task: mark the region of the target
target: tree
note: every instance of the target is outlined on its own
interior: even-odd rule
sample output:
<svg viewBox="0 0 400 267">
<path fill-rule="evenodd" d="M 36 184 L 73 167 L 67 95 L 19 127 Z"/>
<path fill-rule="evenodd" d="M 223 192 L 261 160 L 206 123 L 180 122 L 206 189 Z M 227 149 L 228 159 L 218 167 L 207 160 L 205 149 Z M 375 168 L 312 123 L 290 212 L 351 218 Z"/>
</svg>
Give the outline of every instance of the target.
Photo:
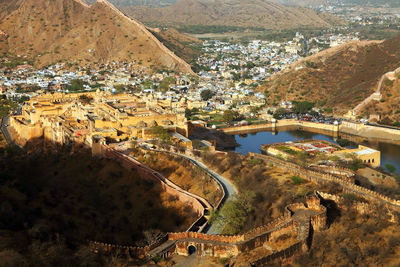
<svg viewBox="0 0 400 267">
<path fill-rule="evenodd" d="M 158 90 L 162 92 L 165 92 L 169 90 L 169 86 L 172 84 L 176 84 L 176 78 L 174 77 L 167 77 L 163 79 L 160 83 L 158 87 Z"/>
<path fill-rule="evenodd" d="M 207 89 L 202 91 L 201 91 L 200 95 L 203 101 L 207 101 L 212 98 L 212 97 L 214 94 L 211 90 Z"/>
<path fill-rule="evenodd" d="M 279 108 L 274 112 L 273 116 L 275 119 L 279 119 L 279 117 L 286 114 L 287 113 L 285 108 Z"/>
<path fill-rule="evenodd" d="M 255 63 L 251 62 L 253 61 L 248 61 L 245 66 L 246 68 L 251 69 L 255 67 L 256 66 Z"/>
<path fill-rule="evenodd" d="M 152 89 L 153 87 L 153 82 L 150 80 L 146 80 L 142 82 L 143 88 L 146 89 Z"/>
<path fill-rule="evenodd" d="M 239 81 L 241 77 L 240 73 L 232 72 L 231 71 L 232 76 L 232 80 L 237 81 Z"/>
<path fill-rule="evenodd" d="M 83 80 L 79 79 L 73 79 L 70 83 L 70 84 L 67 88 L 68 90 L 73 91 L 81 91 L 85 88 L 84 87 L 85 82 Z"/>
<path fill-rule="evenodd" d="M 364 164 L 362 160 L 358 158 L 356 158 L 354 157 L 352 161 L 349 165 L 348 168 L 354 171 L 356 171 L 361 168 L 364 167 Z"/>
<path fill-rule="evenodd" d="M 169 136 L 168 131 L 161 126 L 154 126 L 150 128 L 150 133 L 161 141 L 166 143 L 170 142 L 170 134 Z"/>
<path fill-rule="evenodd" d="M 396 167 L 393 165 L 388 163 L 384 165 L 387 170 L 391 173 L 394 174 L 396 171 Z"/>
<path fill-rule="evenodd" d="M 231 235 L 236 234 L 243 228 L 246 222 L 248 216 L 250 212 L 254 209 L 253 204 L 255 197 L 255 193 L 247 191 L 242 193 L 235 198 L 229 201 L 221 208 L 220 212 L 214 213 L 212 214 L 211 223 L 215 223 L 217 227 L 221 232 L 223 234 L 227 234 Z"/>
<path fill-rule="evenodd" d="M 263 95 L 264 93 L 265 98 L 268 98 L 270 95 L 269 91 L 267 90 L 268 89 L 264 90 Z"/>
<path fill-rule="evenodd" d="M 234 121 L 236 116 L 234 115 L 236 115 L 234 111 L 230 110 L 225 110 L 223 114 L 223 119 L 225 122 L 229 122 Z"/>
<path fill-rule="evenodd" d="M 292 110 L 295 113 L 299 114 L 303 114 L 308 112 L 314 107 L 314 103 L 313 102 L 305 101 L 297 102 L 299 101 L 293 101 L 292 104 L 293 105 Z"/>
<path fill-rule="evenodd" d="M 186 108 L 185 111 L 185 117 L 187 120 L 191 120 L 190 119 L 192 115 L 192 110 L 188 108 Z"/>
<path fill-rule="evenodd" d="M 114 86 L 115 91 L 116 89 L 116 93 L 120 93 L 125 91 L 125 86 L 122 84 L 117 84 L 115 85 Z"/>
</svg>

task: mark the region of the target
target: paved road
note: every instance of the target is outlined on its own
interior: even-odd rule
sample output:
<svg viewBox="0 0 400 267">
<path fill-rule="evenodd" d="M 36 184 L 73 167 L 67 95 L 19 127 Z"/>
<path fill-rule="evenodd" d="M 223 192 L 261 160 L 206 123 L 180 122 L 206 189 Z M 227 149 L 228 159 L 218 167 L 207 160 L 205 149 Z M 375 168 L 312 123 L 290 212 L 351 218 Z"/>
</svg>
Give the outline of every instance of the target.
<svg viewBox="0 0 400 267">
<path fill-rule="evenodd" d="M 219 181 L 221 184 L 225 193 L 225 197 L 219 208 L 221 208 L 226 201 L 229 200 L 233 199 L 236 193 L 238 192 L 236 188 L 229 180 L 213 171 L 201 162 L 194 158 L 189 156 L 173 152 L 167 152 L 181 157 L 185 158 L 190 161 L 194 164 L 202 169 L 215 179 Z M 218 232 L 214 223 L 213 225 L 207 229 L 206 233 L 211 234 L 218 234 Z M 165 152 L 167 151 L 159 151 L 161 152 Z"/>
</svg>

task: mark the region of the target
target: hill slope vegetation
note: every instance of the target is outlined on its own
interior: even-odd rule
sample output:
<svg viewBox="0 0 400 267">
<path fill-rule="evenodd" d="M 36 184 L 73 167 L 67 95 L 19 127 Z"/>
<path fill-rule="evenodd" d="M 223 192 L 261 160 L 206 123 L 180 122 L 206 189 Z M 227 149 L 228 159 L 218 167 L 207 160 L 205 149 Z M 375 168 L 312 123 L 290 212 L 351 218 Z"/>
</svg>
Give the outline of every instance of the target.
<svg viewBox="0 0 400 267">
<path fill-rule="evenodd" d="M 395 69 L 400 66 L 400 36 L 383 42 L 352 42 L 336 47 L 327 50 L 302 60 L 292 65 L 287 69 L 268 78 L 257 90 L 264 92 L 270 103 L 278 103 L 284 100 L 305 100 L 315 102 L 317 106 L 326 109 L 344 113 L 353 108 L 374 92 L 379 81 L 384 74 Z"/>
<path fill-rule="evenodd" d="M 142 179 L 136 172 L 127 170 L 114 160 L 92 158 L 90 152 L 83 151 L 72 153 L 66 149 L 53 154 L 48 154 L 39 152 L 29 155 L 19 153 L 10 148 L 0 148 L 0 248 L 0 266 L 117 266 L 113 264 L 106 265 L 102 259 L 87 248 L 87 240 L 91 240 L 117 244 L 144 246 L 153 240 L 156 233 L 174 231 L 185 231 L 197 218 L 190 208 L 163 191 L 159 185 Z M 11 259 L 19 263 L 10 264 Z"/>
<path fill-rule="evenodd" d="M 133 7 L 125 9 L 128 14 L 141 21 L 146 22 L 155 22 L 161 24 L 171 25 L 175 24 L 198 25 L 212 25 L 244 27 L 256 27 L 268 29 L 286 29 L 304 27 L 314 27 L 319 28 L 328 27 L 334 24 L 341 23 L 341 20 L 331 15 L 320 15 L 310 9 L 298 7 L 287 7 L 280 4 L 262 0 L 248 0 L 244 1 L 234 0 L 221 1 L 211 0 L 181 0 L 170 6 L 160 8 L 142 7 Z"/>
<path fill-rule="evenodd" d="M 22 55 L 36 59 L 36 64 L 41 66 L 64 60 L 68 60 L 82 64 L 118 60 L 134 61 L 138 64 L 154 69 L 159 68 L 166 68 L 181 72 L 191 72 L 190 66 L 174 54 L 160 42 L 139 22 L 127 17 L 105 0 L 99 0 L 90 6 L 79 0 L 24 0 L 19 7 L 15 10 L 0 23 L 0 29 L 8 35 L 8 39 L 3 41 L 2 52 Z"/>
</svg>

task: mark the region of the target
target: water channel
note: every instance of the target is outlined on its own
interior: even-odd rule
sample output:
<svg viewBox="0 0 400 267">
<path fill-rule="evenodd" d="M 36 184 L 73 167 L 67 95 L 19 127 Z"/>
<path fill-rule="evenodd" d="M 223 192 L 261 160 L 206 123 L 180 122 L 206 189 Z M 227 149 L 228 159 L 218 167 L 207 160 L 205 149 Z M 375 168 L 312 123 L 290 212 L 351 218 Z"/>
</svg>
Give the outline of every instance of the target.
<svg viewBox="0 0 400 267">
<path fill-rule="evenodd" d="M 308 139 L 312 138 L 314 139 L 331 141 L 335 143 L 336 138 L 328 134 L 324 134 L 301 130 L 286 130 L 274 133 L 269 131 L 241 134 L 235 134 L 235 140 L 240 146 L 235 149 L 235 152 L 243 154 L 247 154 L 248 152 L 261 153 L 260 149 L 262 144 L 269 144 L 273 143 Z M 381 166 L 383 167 L 387 164 L 393 164 L 396 168 L 397 172 L 400 172 L 400 144 L 392 144 L 375 139 L 374 140 L 370 139 L 360 138 L 353 136 L 342 136 L 342 138 L 349 139 L 357 144 L 361 144 L 381 151 Z"/>
</svg>

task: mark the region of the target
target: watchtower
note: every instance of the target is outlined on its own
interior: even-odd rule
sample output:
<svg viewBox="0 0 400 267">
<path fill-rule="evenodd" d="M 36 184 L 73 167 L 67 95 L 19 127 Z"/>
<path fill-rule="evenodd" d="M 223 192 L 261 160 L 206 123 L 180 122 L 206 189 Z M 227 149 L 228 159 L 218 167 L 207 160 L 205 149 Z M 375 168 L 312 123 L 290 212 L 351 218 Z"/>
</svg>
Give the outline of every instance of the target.
<svg viewBox="0 0 400 267">
<path fill-rule="evenodd" d="M 92 137 L 92 156 L 95 157 L 103 157 L 104 155 L 102 145 L 106 144 L 105 143 L 105 139 L 101 136 L 100 135 L 96 135 Z"/>
</svg>

